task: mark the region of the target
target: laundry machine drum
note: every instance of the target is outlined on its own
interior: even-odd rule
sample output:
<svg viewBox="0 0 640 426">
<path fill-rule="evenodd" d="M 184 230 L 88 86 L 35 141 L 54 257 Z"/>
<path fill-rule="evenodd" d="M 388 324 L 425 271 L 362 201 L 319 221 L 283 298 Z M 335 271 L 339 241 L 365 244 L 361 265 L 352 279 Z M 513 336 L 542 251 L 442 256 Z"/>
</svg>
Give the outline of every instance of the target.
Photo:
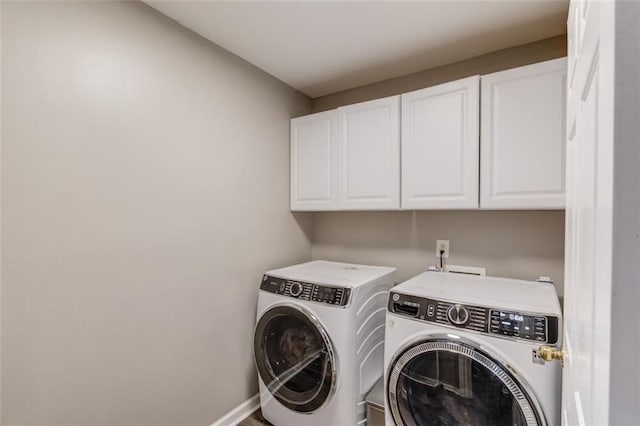
<svg viewBox="0 0 640 426">
<path fill-rule="evenodd" d="M 474 346 L 457 341 L 443 339 L 422 341 L 410 347 L 396 357 L 391 366 L 388 381 L 388 401 L 394 421 L 399 425 L 528 425 L 544 425 L 543 416 L 538 415 L 533 401 L 513 375 L 489 355 Z"/>
<path fill-rule="evenodd" d="M 263 314 L 257 324 L 254 337 L 254 354 L 259 375 L 273 397 L 289 409 L 299 412 L 310 413 L 326 405 L 334 393 L 337 377 L 335 353 L 328 335 L 318 320 L 309 312 L 293 305 L 279 305 L 270 309 Z"/>
</svg>

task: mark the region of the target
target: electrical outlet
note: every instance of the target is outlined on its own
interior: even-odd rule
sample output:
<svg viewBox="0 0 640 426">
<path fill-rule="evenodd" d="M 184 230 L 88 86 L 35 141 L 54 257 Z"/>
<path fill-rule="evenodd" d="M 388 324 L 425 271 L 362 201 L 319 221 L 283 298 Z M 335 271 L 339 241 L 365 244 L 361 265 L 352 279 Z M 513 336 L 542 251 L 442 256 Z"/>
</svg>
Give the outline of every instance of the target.
<svg viewBox="0 0 640 426">
<path fill-rule="evenodd" d="M 449 240 L 437 240 L 436 247 L 436 257 L 439 258 L 440 256 L 441 251 L 444 251 L 443 258 L 449 258 Z"/>
</svg>

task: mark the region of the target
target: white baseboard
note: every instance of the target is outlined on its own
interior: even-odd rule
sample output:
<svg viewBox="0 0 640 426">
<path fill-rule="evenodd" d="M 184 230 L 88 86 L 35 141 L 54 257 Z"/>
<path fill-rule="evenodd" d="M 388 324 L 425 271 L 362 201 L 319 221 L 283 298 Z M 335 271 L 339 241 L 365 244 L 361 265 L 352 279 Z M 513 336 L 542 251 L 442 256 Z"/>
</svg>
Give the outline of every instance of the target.
<svg viewBox="0 0 640 426">
<path fill-rule="evenodd" d="M 222 417 L 213 423 L 211 426 L 235 426 L 243 420 L 260 407 L 260 403 L 259 394 L 257 394 L 252 397 L 239 405 Z"/>
</svg>

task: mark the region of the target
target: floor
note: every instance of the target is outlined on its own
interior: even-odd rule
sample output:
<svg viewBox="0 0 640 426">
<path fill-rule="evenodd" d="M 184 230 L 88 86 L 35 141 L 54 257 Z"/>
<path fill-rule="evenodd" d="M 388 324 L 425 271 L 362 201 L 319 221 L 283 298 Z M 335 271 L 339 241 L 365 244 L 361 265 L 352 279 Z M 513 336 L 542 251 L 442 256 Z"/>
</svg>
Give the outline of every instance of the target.
<svg viewBox="0 0 640 426">
<path fill-rule="evenodd" d="M 254 412 L 248 417 L 239 423 L 238 426 L 273 426 L 263 418 L 260 409 L 259 409 Z"/>
</svg>

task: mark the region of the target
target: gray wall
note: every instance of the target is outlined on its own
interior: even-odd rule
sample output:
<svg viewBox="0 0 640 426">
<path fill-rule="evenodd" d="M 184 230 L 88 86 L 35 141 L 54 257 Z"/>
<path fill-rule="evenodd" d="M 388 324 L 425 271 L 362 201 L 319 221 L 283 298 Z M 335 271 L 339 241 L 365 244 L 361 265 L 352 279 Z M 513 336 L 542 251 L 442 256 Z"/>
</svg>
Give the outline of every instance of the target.
<svg viewBox="0 0 640 426">
<path fill-rule="evenodd" d="M 310 259 L 309 216 L 293 217 L 288 210 L 289 117 L 309 112 L 309 99 L 229 53 L 200 38 L 143 4 L 110 2 L 2 3 L 2 246 L 2 338 L 3 425 L 134 425 L 207 425 L 257 392 L 251 349 L 258 280 L 264 270 Z"/>
<path fill-rule="evenodd" d="M 496 51 L 462 61 L 415 73 L 313 99 L 312 107 L 314 112 L 318 112 L 363 101 L 395 95 L 410 91 L 428 87 L 478 74 L 486 74 L 525 65 L 566 56 L 567 52 L 567 42 L 566 35 L 562 35 L 519 46 Z"/>
<path fill-rule="evenodd" d="M 399 268 L 395 279 L 402 281 L 424 271 L 430 265 L 436 265 L 435 248 L 437 239 L 450 239 L 450 251 L 449 264 L 485 267 L 490 275 L 527 279 L 537 279 L 541 274 L 553 277 L 562 293 L 564 250 L 564 213 L 560 211 L 543 211 L 537 212 L 519 211 L 408 211 L 404 212 L 347 212 L 314 214 L 312 255 L 314 259 L 341 260 L 349 262 L 393 266 Z"/>
<path fill-rule="evenodd" d="M 313 220 L 314 227 L 312 253 L 313 259 L 343 260 L 354 262 L 398 266 L 398 279 L 403 280 L 425 270 L 426 266 L 435 264 L 435 239 L 449 239 L 451 243 L 450 264 L 487 267 L 487 274 L 516 278 L 535 279 L 541 275 L 551 276 L 557 282 L 559 292 L 562 296 L 564 272 L 564 211 L 432 211 L 428 212 L 332 213 L 315 213 Z M 477 74 L 484 74 L 565 56 L 566 52 L 566 36 L 560 36 L 483 55 L 463 61 L 319 98 L 313 100 L 313 112 L 325 110 L 362 101 L 394 95 Z"/>
</svg>

